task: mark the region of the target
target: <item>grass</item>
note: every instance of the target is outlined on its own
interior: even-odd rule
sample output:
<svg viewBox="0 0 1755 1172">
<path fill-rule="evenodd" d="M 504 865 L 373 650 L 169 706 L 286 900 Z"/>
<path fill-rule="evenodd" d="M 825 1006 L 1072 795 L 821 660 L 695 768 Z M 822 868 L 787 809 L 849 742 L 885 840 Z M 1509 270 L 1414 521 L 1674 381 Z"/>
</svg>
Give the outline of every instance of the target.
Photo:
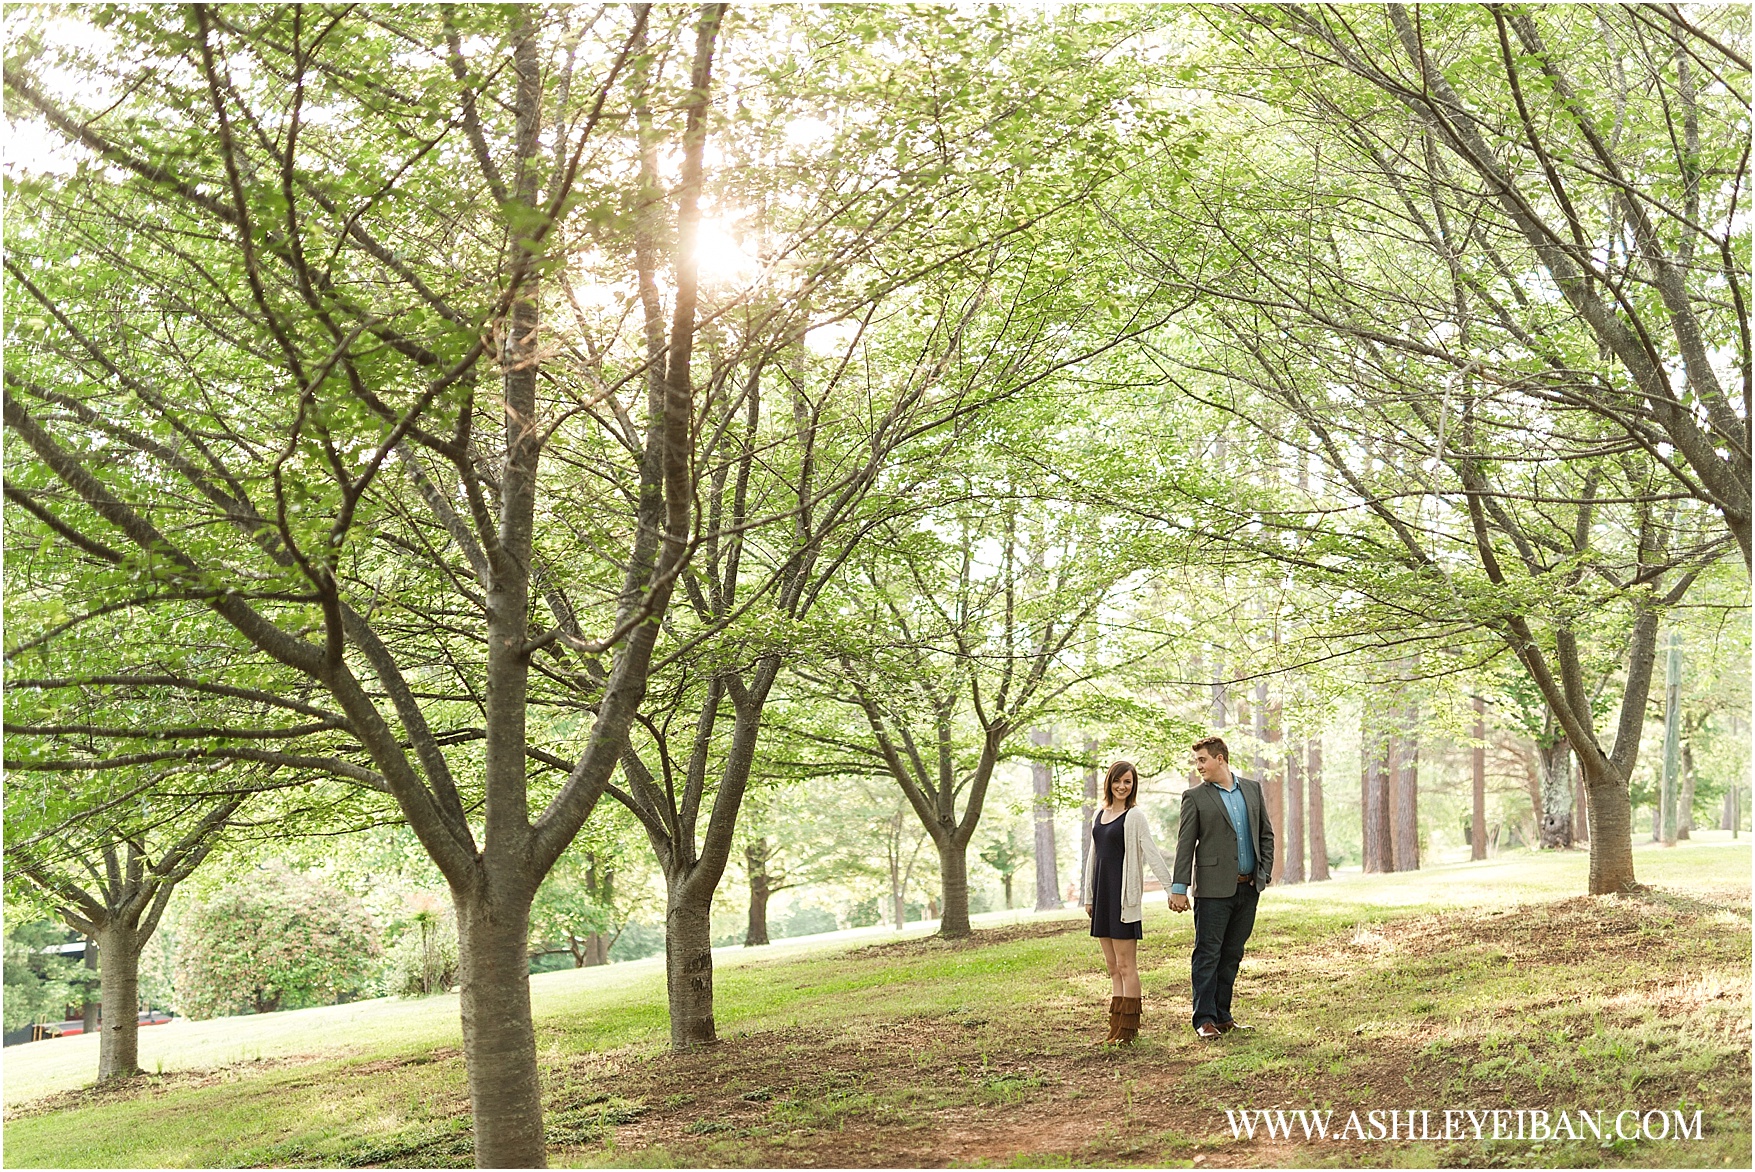
<svg viewBox="0 0 1755 1172">
<path fill-rule="evenodd" d="M 1750 1166 L 1749 847 L 1712 834 L 1672 851 L 1638 847 L 1638 873 L 1654 890 L 1638 898 L 1585 898 L 1585 856 L 1520 856 L 1270 891 L 1239 982 L 1238 1017 L 1258 1027 L 1203 1044 L 1187 1028 L 1189 917 L 1149 910 L 1141 954 L 1147 1016 L 1140 1044 L 1123 1052 L 1097 1048 L 1108 984 L 1080 914 L 1014 917 L 961 944 L 884 932 L 722 955 L 716 985 L 720 1046 L 681 1055 L 667 1051 L 661 967 L 650 961 L 532 978 L 552 1163 L 575 1166 L 1636 1166 Z M 143 1064 L 165 1069 L 114 1090 L 72 1090 L 96 1063 L 73 1072 L 78 1038 L 6 1051 L 6 1166 L 77 1167 L 467 1165 L 473 1157 L 454 996 L 157 1027 L 142 1032 Z M 1233 1138 L 1225 1111 L 1268 1107 L 1355 1110 L 1489 1108 L 1702 1110 L 1701 1140 L 1423 1140 L 1388 1142 Z"/>
</svg>

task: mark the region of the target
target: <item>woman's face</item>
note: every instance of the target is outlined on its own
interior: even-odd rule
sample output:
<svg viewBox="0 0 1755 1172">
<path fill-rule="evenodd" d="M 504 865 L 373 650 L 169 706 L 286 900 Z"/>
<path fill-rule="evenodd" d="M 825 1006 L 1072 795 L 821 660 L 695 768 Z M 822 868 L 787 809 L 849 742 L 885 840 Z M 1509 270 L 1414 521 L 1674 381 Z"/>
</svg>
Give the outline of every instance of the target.
<svg viewBox="0 0 1755 1172">
<path fill-rule="evenodd" d="M 1119 802 L 1124 802 L 1133 790 L 1135 783 L 1135 776 L 1131 771 L 1115 779 L 1112 785 L 1112 790 L 1115 800 Z"/>
</svg>

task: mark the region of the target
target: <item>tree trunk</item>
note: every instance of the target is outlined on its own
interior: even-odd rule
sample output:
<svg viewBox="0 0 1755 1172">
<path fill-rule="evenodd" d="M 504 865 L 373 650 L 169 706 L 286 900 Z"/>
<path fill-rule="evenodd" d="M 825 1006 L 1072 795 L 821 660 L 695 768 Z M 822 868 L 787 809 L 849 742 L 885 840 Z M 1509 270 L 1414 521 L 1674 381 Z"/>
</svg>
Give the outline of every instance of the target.
<svg viewBox="0 0 1755 1172">
<path fill-rule="evenodd" d="M 747 845 L 745 849 L 746 864 L 749 882 L 749 903 L 745 947 L 762 946 L 770 944 L 767 922 L 767 908 L 770 895 L 770 881 L 767 869 L 769 850 L 767 839 L 761 838 Z"/>
<path fill-rule="evenodd" d="M 1572 845 L 1573 754 L 1569 741 L 1562 733 L 1552 745 L 1537 744 L 1540 767 L 1540 810 L 1538 828 L 1540 847 L 1544 849 L 1565 849 Z"/>
<path fill-rule="evenodd" d="M 1589 894 L 1614 894 L 1641 890 L 1635 876 L 1631 840 L 1631 807 L 1627 786 L 1611 777 L 1604 775 L 1600 766 L 1594 770 L 1588 764 L 1585 770 L 1591 834 Z"/>
<path fill-rule="evenodd" d="M 1224 680 L 1225 670 L 1225 660 L 1222 652 L 1217 652 L 1215 656 L 1213 668 L 1213 682 L 1210 689 L 1209 714 L 1210 723 L 1216 733 L 1222 733 L 1227 726 L 1228 690 Z"/>
<path fill-rule="evenodd" d="M 1047 763 L 1033 762 L 1031 767 L 1034 802 L 1034 855 L 1037 911 L 1056 910 L 1063 906 L 1059 890 L 1055 817 L 1051 802 L 1053 777 L 1052 770 Z M 1031 732 L 1031 740 L 1040 747 L 1052 744 L 1052 730 L 1038 729 Z"/>
<path fill-rule="evenodd" d="M 1286 756 L 1285 773 L 1285 805 L 1283 882 L 1290 884 L 1303 882 L 1305 876 L 1304 853 L 1303 787 L 1301 766 L 1303 750 L 1301 745 L 1295 742 Z M 1281 850 L 1276 850 L 1277 858 Z"/>
<path fill-rule="evenodd" d="M 693 884 L 682 882 L 672 885 L 666 924 L 666 971 L 672 1047 L 679 1050 L 716 1043 L 713 1000 L 713 963 L 711 949 L 711 888 L 704 899 L 693 898 Z"/>
<path fill-rule="evenodd" d="M 1665 730 L 1661 791 L 1662 829 L 1661 841 L 1667 846 L 1674 846 L 1678 837 L 1678 803 L 1680 780 L 1680 698 L 1681 652 L 1680 633 L 1672 630 L 1666 655 Z"/>
<path fill-rule="evenodd" d="M 1690 741 L 1684 741 L 1681 747 L 1681 788 L 1678 803 L 1677 826 L 1677 839 L 1689 839 L 1694 826 L 1693 807 L 1695 792 L 1695 770 Z"/>
<path fill-rule="evenodd" d="M 1390 789 L 1387 776 L 1386 761 L 1387 744 L 1382 733 L 1367 714 L 1364 721 L 1361 740 L 1362 780 L 1361 822 L 1363 869 L 1366 873 L 1380 873 L 1390 870 L 1392 865 L 1390 812 L 1388 808 Z"/>
<path fill-rule="evenodd" d="M 584 965 L 588 967 L 600 966 L 609 964 L 608 952 L 610 945 L 607 937 L 604 933 L 594 932 L 587 937 Z"/>
<path fill-rule="evenodd" d="M 1372 873 L 1382 869 L 1377 864 L 1377 850 L 1375 836 L 1377 822 L 1375 802 L 1374 752 L 1368 728 L 1362 728 L 1361 743 L 1360 803 L 1361 859 L 1363 873 Z"/>
<path fill-rule="evenodd" d="M 531 1009 L 527 956 L 530 898 L 513 896 L 493 900 L 477 892 L 454 895 L 459 945 L 460 1008 L 478 1167 L 546 1167 L 546 1154 Z"/>
<path fill-rule="evenodd" d="M 1396 820 L 1393 837 L 1394 847 L 1394 868 L 1397 872 L 1419 870 L 1418 771 L 1419 744 L 1417 707 L 1410 706 L 1406 712 L 1407 722 L 1403 735 L 1399 739 L 1399 752 L 1394 782 L 1396 793 L 1394 805 Z"/>
<path fill-rule="evenodd" d="M 1403 869 L 1400 864 L 1406 847 L 1401 841 L 1402 821 L 1401 804 L 1403 795 L 1402 776 L 1405 747 L 1404 739 L 1399 728 L 1392 728 L 1388 733 L 1384 758 L 1378 781 L 1384 790 L 1382 806 L 1387 824 L 1383 840 L 1385 846 L 1384 871 L 1393 872 Z"/>
<path fill-rule="evenodd" d="M 1005 874 L 1001 876 L 1006 910 L 1013 910 L 1013 874 Z"/>
<path fill-rule="evenodd" d="M 1330 879 L 1329 863 L 1326 842 L 1323 785 L 1322 741 L 1319 735 L 1310 739 L 1308 758 L 1308 830 L 1310 854 L 1310 880 L 1315 881 L 1326 881 Z"/>
<path fill-rule="evenodd" d="M 613 912 L 615 867 L 606 862 L 601 865 L 596 852 L 589 852 L 587 858 L 587 889 L 594 903 L 599 907 Z M 607 965 L 612 939 L 603 932 L 591 932 L 586 939 L 583 966 L 588 967 Z"/>
<path fill-rule="evenodd" d="M 1487 856 L 1487 836 L 1485 822 L 1485 702 L 1483 697 L 1477 695 L 1471 700 L 1475 715 L 1474 734 L 1475 743 L 1471 752 L 1472 786 L 1471 859 L 1475 861 L 1484 860 Z"/>
<path fill-rule="evenodd" d="M 895 927 L 898 932 L 905 928 L 905 892 L 900 859 L 901 836 L 899 828 L 902 815 L 898 813 L 895 819 L 896 831 L 892 838 L 894 845 L 889 862 L 890 888 Z"/>
<path fill-rule="evenodd" d="M 1262 730 L 1258 752 L 1262 754 L 1262 772 L 1260 782 L 1263 788 L 1267 819 L 1277 835 L 1285 829 L 1287 796 L 1283 768 L 1284 760 L 1279 748 L 1282 739 L 1281 720 L 1281 701 L 1277 696 L 1269 703 L 1267 683 L 1259 680 L 1256 689 L 1259 726 Z M 1270 871 L 1270 880 L 1276 883 L 1282 881 L 1286 860 L 1285 852 L 1276 849 Z"/>
<path fill-rule="evenodd" d="M 1081 808 L 1082 818 L 1080 833 L 1080 860 L 1079 883 L 1083 884 L 1083 876 L 1089 864 L 1087 858 L 1091 844 L 1091 828 L 1095 815 L 1096 806 L 1100 796 L 1100 772 L 1098 766 L 1094 764 L 1087 769 L 1084 781 L 1084 802 Z M 1095 761 L 1099 743 L 1092 738 L 1085 741 L 1085 752 L 1090 760 Z"/>
<path fill-rule="evenodd" d="M 138 1073 L 138 975 L 140 943 L 133 925 L 121 924 L 100 933 L 99 948 L 101 952 L 100 983 L 101 1013 L 98 1080 L 102 1081 L 129 1077 Z"/>
<path fill-rule="evenodd" d="M 938 844 L 940 861 L 942 904 L 939 935 L 949 938 L 963 938 L 972 934 L 969 921 L 966 846 L 957 842 L 954 835 L 948 835 Z"/>
</svg>

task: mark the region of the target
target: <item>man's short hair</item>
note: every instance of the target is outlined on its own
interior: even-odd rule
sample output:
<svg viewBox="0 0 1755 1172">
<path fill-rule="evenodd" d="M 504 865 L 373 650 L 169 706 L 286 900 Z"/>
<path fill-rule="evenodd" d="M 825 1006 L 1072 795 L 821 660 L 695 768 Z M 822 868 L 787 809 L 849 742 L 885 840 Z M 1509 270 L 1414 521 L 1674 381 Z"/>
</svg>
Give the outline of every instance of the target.
<svg viewBox="0 0 1755 1172">
<path fill-rule="evenodd" d="M 1205 750 L 1209 756 L 1216 757 L 1229 761 L 1229 755 L 1228 748 L 1224 740 L 1218 736 L 1208 736 L 1196 740 L 1191 747 L 1191 751 L 1196 753 Z"/>
</svg>

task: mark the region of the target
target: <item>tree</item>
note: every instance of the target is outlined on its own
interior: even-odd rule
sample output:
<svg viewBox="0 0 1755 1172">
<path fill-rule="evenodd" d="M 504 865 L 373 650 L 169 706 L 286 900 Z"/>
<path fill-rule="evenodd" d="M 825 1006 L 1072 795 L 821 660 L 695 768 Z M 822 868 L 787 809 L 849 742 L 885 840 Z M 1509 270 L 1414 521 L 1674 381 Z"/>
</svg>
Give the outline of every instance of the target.
<svg viewBox="0 0 1755 1172">
<path fill-rule="evenodd" d="M 699 459 L 702 508 L 690 561 L 677 578 L 687 604 L 665 614 L 663 647 L 645 712 L 621 748 L 624 784 L 607 790 L 642 822 L 665 877 L 668 993 L 673 1045 L 680 1048 L 714 1042 L 710 905 L 731 855 L 769 696 L 789 658 L 815 653 L 812 625 L 829 583 L 882 516 L 915 509 L 919 473 L 893 467 L 905 447 L 940 454 L 977 413 L 1080 357 L 1077 349 L 1054 344 L 1034 226 L 1060 203 L 1084 193 L 1106 170 L 1102 148 L 1113 136 L 1102 35 L 1078 28 L 1007 42 L 1019 21 L 996 9 L 980 39 L 936 13 L 774 13 L 769 35 L 792 45 L 778 66 L 731 57 L 737 76 L 777 67 L 786 73 L 787 90 L 745 90 L 746 112 L 718 140 L 726 160 L 714 199 L 748 207 L 772 281 L 753 290 L 707 289 L 701 338 L 713 371 L 703 403 Z M 772 165 L 801 89 L 813 102 L 812 116 L 835 128 L 805 169 Z M 996 55 L 1008 61 L 1007 105 L 997 121 L 953 98 L 974 65 Z M 964 366 L 963 346 L 1005 342 L 1026 348 L 1019 362 L 978 372 Z M 944 62 L 949 93 L 918 86 L 911 62 L 916 54 Z M 813 67 L 823 45 L 834 49 L 835 69 Z M 657 155 L 640 159 L 645 183 L 656 181 Z M 1043 109 L 1065 110 L 1065 118 L 1043 120 Z"/>
<path fill-rule="evenodd" d="M 182 918 L 176 958 L 178 1009 L 194 1020 L 238 1013 L 266 1013 L 334 1002 L 359 994 L 373 974 L 380 951 L 375 927 L 362 906 L 339 890 L 280 865 L 269 864 L 266 877 L 229 883 Z"/>
<path fill-rule="evenodd" d="M 1003 887 L 1006 910 L 1011 910 L 1013 906 L 1012 882 L 1015 875 L 1028 857 L 1022 852 L 1016 839 L 1015 830 L 1009 830 L 1005 836 L 992 838 L 979 854 L 980 859 L 998 872 Z"/>
<path fill-rule="evenodd" d="M 828 786 L 790 785 L 769 780 L 755 793 L 745 821 L 743 860 L 748 889 L 747 923 L 744 947 L 769 945 L 768 903 L 775 894 L 842 875 L 850 862 L 857 870 L 862 859 L 844 857 L 864 851 L 848 852 L 849 838 L 858 839 L 862 830 L 851 823 L 847 797 Z M 766 763 L 756 765 L 758 774 Z"/>
<path fill-rule="evenodd" d="M 545 1157 L 525 956 L 529 901 L 600 795 L 642 696 L 656 630 L 689 544 L 698 198 L 719 6 L 700 11 L 689 77 L 667 93 L 683 176 L 662 201 L 581 177 L 616 173 L 603 110 L 640 64 L 687 35 L 675 25 L 650 35 L 643 6 L 587 26 L 545 11 L 232 9 L 194 8 L 102 13 L 115 53 L 77 64 L 124 96 L 101 114 L 52 89 L 27 54 L 8 59 L 5 84 L 13 107 L 62 136 L 83 160 L 70 175 L 44 175 L 14 189 L 22 230 L 9 239 L 8 298 L 39 313 L 6 351 L 7 499 L 56 537 L 56 582 L 74 614 L 42 648 L 61 668 L 42 688 L 256 698 L 308 723 L 177 731 L 169 748 L 49 759 L 26 745 L 9 770 L 89 768 L 200 757 L 322 769 L 392 798 L 450 885 L 459 925 L 464 1036 L 480 1164 L 540 1166 Z M 618 217 L 627 206 L 674 232 L 658 238 L 675 262 L 670 322 L 652 338 L 663 361 L 637 360 L 591 401 L 626 393 L 635 446 L 598 434 L 540 331 L 575 215 Z M 545 659 L 589 713 L 570 741 L 565 782 L 533 795 L 525 774 L 526 716 Z M 603 561 L 561 558 L 572 473 L 555 474 L 583 452 L 607 453 L 620 480 L 595 508 L 614 522 Z M 105 644 L 103 615 L 168 616 Z M 642 246 L 630 266 L 649 290 L 665 257 Z M 224 650 L 211 664 L 184 666 L 177 650 L 195 640 Z M 122 729 L 125 744 L 157 730 Z"/>
<path fill-rule="evenodd" d="M 1604 402 L 1655 401 L 1632 355 L 1618 356 L 1593 308 L 1567 288 L 1560 304 L 1524 296 L 1528 281 L 1571 282 L 1559 251 L 1528 244 L 1504 182 L 1465 184 L 1441 160 L 1450 133 L 1380 103 L 1387 77 L 1375 63 L 1405 53 L 1432 103 L 1421 114 L 1443 120 L 1461 108 L 1399 7 L 1390 7 L 1388 42 L 1367 63 L 1341 42 L 1356 34 L 1301 10 L 1262 10 L 1251 17 L 1292 43 L 1239 31 L 1227 78 L 1248 95 L 1235 107 L 1259 124 L 1209 141 L 1207 168 L 1235 198 L 1171 205 L 1144 191 L 1126 231 L 1150 256 L 1150 270 L 1202 299 L 1167 362 L 1190 391 L 1256 424 L 1295 419 L 1324 475 L 1368 523 L 1325 533 L 1306 521 L 1317 502 L 1264 514 L 1262 533 L 1243 540 L 1367 611 L 1387 636 L 1397 615 L 1421 616 L 1405 638 L 1481 658 L 1484 632 L 1519 661 L 1579 756 L 1591 813 L 1593 893 L 1633 887 L 1627 780 L 1637 754 L 1657 623 L 1709 565 L 1747 537 L 1734 472 L 1709 460 L 1682 470 L 1654 444 L 1603 413 Z M 1599 731 L 1589 681 L 1615 671 L 1623 700 L 1612 731 Z M 1659 297 L 1677 336 L 1708 321 L 1733 354 L 1739 344 L 1733 317 L 1683 313 Z M 1644 283 L 1637 266 L 1664 262 L 1648 249 L 1626 267 L 1592 276 L 1601 289 Z M 1462 53 L 1476 13 L 1445 9 L 1445 53 Z M 1359 90 L 1308 70 L 1337 63 L 1366 80 Z M 1643 180 L 1629 201 L 1663 200 L 1662 178 Z M 1717 513 L 1718 531 L 1702 530 L 1698 500 Z M 1708 374 L 1686 363 L 1700 395 L 1710 396 Z M 1499 59 L 1498 50 L 1467 57 L 1460 69 Z M 1475 122 L 1464 118 L 1452 128 L 1465 139 Z M 1695 493 L 1693 476 L 1723 488 Z M 1620 202 L 1607 201 L 1604 214 L 1618 222 Z M 1269 162 L 1264 141 L 1287 148 Z M 1677 423 L 1677 448 L 1693 423 Z"/>
<path fill-rule="evenodd" d="M 1355 18 L 1299 5 L 1247 8 L 1234 35 L 1264 67 L 1262 94 L 1334 127 L 1348 164 L 1432 209 L 1422 225 L 1454 266 L 1459 296 L 1478 300 L 1484 310 L 1474 331 L 1434 344 L 1393 328 L 1375 332 L 1385 347 L 1441 354 L 1461 371 L 1500 344 L 1533 360 L 1527 392 L 1566 411 L 1588 411 L 1659 464 L 1668 483 L 1714 509 L 1750 566 L 1750 340 L 1744 282 L 1751 264 L 1747 223 L 1749 59 L 1735 49 L 1748 35 L 1747 14 L 1658 8 L 1418 7 L 1390 4 Z M 1556 305 L 1512 288 L 1516 273 L 1536 274 L 1563 299 L 1565 327 L 1586 337 L 1622 374 L 1584 365 L 1557 338 Z M 1376 104 L 1385 96 L 1407 112 L 1400 118 Z M 1366 88 L 1350 93 L 1336 78 L 1355 78 Z M 1252 25 L 1271 39 L 1259 40 L 1242 31 Z"/>
<path fill-rule="evenodd" d="M 938 850 L 942 891 L 941 934 L 952 938 L 969 935 L 966 851 L 982 815 L 989 785 L 1014 733 L 1051 714 L 1081 675 L 1069 665 L 1088 620 L 1134 568 L 1125 545 L 1107 546 L 1102 528 L 1072 513 L 1039 519 L 1022 516 L 1015 502 L 988 494 L 967 473 L 942 494 L 963 503 L 918 526 L 892 530 L 883 555 L 867 557 L 863 597 L 849 594 L 849 604 L 860 606 L 868 633 L 858 646 L 845 645 L 825 670 L 797 672 L 852 709 L 867 728 L 858 739 L 847 730 L 818 734 L 844 771 L 885 774 L 898 785 Z M 994 547 L 991 562 L 978 563 L 980 534 Z"/>
<path fill-rule="evenodd" d="M 99 953 L 98 980 L 101 1025 L 98 1076 L 100 1082 L 138 1075 L 139 964 L 144 948 L 156 930 L 173 891 L 200 866 L 244 800 L 243 794 L 222 797 L 197 814 L 192 825 L 144 828 L 114 819 L 91 826 L 56 826 L 30 834 L 28 824 L 13 824 L 25 837 L 7 846 L 8 878 L 13 886 L 28 882 L 67 927 L 86 936 Z"/>
</svg>

